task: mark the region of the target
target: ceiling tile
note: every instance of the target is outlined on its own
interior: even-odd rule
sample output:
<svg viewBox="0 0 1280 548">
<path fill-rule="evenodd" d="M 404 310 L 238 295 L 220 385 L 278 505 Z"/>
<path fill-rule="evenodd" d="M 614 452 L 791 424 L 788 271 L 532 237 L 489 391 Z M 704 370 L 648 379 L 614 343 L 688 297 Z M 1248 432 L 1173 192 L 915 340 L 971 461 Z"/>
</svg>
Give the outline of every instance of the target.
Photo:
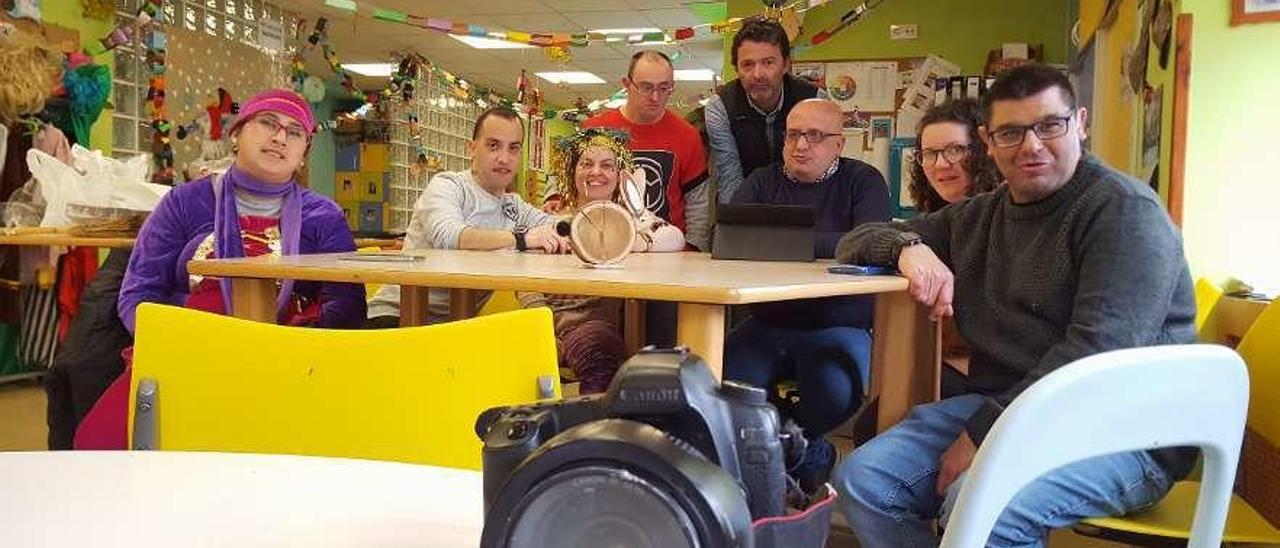
<svg viewBox="0 0 1280 548">
<path fill-rule="evenodd" d="M 504 14 L 490 16 L 495 26 L 503 28 L 532 33 L 549 32 L 570 32 L 576 30 L 576 25 L 568 19 L 558 13 L 550 12 L 542 13 Z"/>
<path fill-rule="evenodd" d="M 547 0 L 547 4 L 555 10 L 560 12 L 583 11 L 605 11 L 616 10 L 621 7 L 625 8 L 627 6 L 618 0 Z"/>
<path fill-rule="evenodd" d="M 680 8 L 691 0 L 625 0 L 625 3 L 636 9 L 650 9 L 673 8 Z"/>
<path fill-rule="evenodd" d="M 541 1 L 537 0 L 521 0 L 518 2 L 510 2 L 506 1 L 492 2 L 472 2 L 470 9 L 472 13 L 481 14 L 502 14 L 525 13 L 544 13 L 557 11 Z"/>
<path fill-rule="evenodd" d="M 649 26 L 645 19 L 639 11 L 633 10 L 621 10 L 616 9 L 608 11 L 581 11 L 563 12 L 563 15 L 573 22 L 578 29 L 585 30 L 608 28 L 624 28 Z"/>
<path fill-rule="evenodd" d="M 676 8 L 672 9 L 658 9 L 640 10 L 640 13 L 650 20 L 655 26 L 668 30 L 681 27 L 696 25 L 702 23 L 689 10 L 682 8 Z"/>
</svg>

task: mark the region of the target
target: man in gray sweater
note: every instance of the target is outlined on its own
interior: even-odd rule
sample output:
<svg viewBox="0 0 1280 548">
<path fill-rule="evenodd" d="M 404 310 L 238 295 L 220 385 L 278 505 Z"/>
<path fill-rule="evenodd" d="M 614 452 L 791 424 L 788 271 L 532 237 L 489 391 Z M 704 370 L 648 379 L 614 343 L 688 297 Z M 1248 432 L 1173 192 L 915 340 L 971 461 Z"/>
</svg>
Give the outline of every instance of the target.
<svg viewBox="0 0 1280 548">
<path fill-rule="evenodd" d="M 1192 285 L 1179 234 L 1151 189 L 1082 151 L 1087 111 L 1077 108 L 1073 88 L 1059 71 L 1040 65 L 1026 65 L 1003 74 L 983 98 L 988 123 L 979 130 L 1007 183 L 999 189 L 906 222 L 861 225 L 839 242 L 836 256 L 841 262 L 895 266 L 909 279 L 911 296 L 930 308 L 933 319 L 952 315 L 972 350 L 969 393 L 916 407 L 906 420 L 857 449 L 836 471 L 842 509 L 864 547 L 937 546 L 933 519 L 945 521 L 977 449 L 1003 409 L 1029 385 L 1060 366 L 1090 355 L 1120 348 L 1193 342 L 1195 306 Z M 1176 479 L 1186 475 L 1194 459 L 1194 449 L 1178 448 L 1117 454 L 1076 462 L 1037 480 L 1017 495 L 997 522 L 987 546 L 1043 546 L 1049 530 L 1090 517 L 1119 514 L 1157 502 Z"/>
<path fill-rule="evenodd" d="M 519 169 L 524 131 L 522 121 L 514 110 L 504 107 L 493 107 L 480 114 L 473 128 L 473 139 L 467 144 L 472 166 L 468 172 L 441 172 L 432 178 L 415 205 L 404 243 L 404 250 L 436 249 L 495 250 L 513 248 L 519 251 L 530 249 L 553 253 L 568 252 L 568 241 L 557 235 L 553 226 L 554 218 L 523 201 L 518 194 L 507 192 Z M 386 284 L 369 302 L 367 328 L 391 328 L 400 325 L 400 286 Z M 449 316 L 450 294 L 448 289 L 432 288 L 428 300 L 430 323 L 445 321 Z M 477 306 L 481 306 L 491 293 L 485 290 L 481 295 Z"/>
</svg>

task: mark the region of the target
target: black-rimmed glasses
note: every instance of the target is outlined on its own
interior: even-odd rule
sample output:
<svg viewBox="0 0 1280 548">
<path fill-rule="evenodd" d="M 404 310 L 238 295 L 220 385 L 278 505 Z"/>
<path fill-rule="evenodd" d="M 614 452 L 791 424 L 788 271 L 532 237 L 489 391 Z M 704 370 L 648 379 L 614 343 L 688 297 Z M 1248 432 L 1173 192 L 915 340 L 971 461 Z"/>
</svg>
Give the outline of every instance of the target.
<svg viewBox="0 0 1280 548">
<path fill-rule="evenodd" d="M 786 143 L 795 143 L 802 137 L 810 144 L 818 144 L 830 137 L 840 136 L 840 133 L 828 133 L 817 130 L 800 131 L 796 130 L 789 130 L 784 133 L 784 139 Z"/>
<path fill-rule="evenodd" d="M 1020 126 L 1004 126 L 989 133 L 993 145 L 1000 148 L 1010 148 L 1019 146 L 1024 142 L 1027 131 L 1033 131 L 1039 140 L 1049 140 L 1059 138 L 1068 132 L 1073 114 L 1047 117 L 1030 125 Z"/>
<path fill-rule="evenodd" d="M 918 164 L 922 166 L 929 166 L 934 165 L 939 157 L 944 158 L 949 165 L 959 162 L 965 158 L 969 153 L 970 148 L 968 145 L 955 144 L 940 148 L 921 148 L 915 159 Z"/>
</svg>

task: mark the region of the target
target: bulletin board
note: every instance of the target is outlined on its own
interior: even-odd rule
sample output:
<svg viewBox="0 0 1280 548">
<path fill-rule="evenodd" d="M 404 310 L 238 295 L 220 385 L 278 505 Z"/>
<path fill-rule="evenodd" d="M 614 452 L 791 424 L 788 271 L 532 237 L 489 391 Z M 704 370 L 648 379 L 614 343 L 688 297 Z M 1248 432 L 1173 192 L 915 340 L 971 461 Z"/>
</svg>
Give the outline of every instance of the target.
<svg viewBox="0 0 1280 548">
<path fill-rule="evenodd" d="M 892 214 L 896 217 L 910 217 L 913 213 L 905 182 L 912 170 L 903 168 L 903 160 L 911 161 L 916 127 L 926 110 L 933 105 L 935 98 L 935 80 L 958 76 L 961 68 L 940 57 L 930 56 L 878 59 L 846 59 L 792 63 L 792 75 L 810 82 L 827 91 L 829 98 L 841 106 L 844 116 L 843 125 L 846 143 L 842 156 L 861 160 L 877 168 L 885 176 L 892 198 Z"/>
</svg>

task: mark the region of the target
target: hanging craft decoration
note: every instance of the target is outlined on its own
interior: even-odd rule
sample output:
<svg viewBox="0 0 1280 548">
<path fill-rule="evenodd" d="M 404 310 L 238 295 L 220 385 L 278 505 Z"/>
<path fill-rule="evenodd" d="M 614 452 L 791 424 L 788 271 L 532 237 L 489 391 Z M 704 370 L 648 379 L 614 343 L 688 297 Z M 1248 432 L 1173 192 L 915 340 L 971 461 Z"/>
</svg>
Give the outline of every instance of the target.
<svg viewBox="0 0 1280 548">
<path fill-rule="evenodd" d="M 114 16 L 116 3 L 115 0 L 81 0 L 84 17 L 104 21 L 109 21 Z"/>
</svg>

